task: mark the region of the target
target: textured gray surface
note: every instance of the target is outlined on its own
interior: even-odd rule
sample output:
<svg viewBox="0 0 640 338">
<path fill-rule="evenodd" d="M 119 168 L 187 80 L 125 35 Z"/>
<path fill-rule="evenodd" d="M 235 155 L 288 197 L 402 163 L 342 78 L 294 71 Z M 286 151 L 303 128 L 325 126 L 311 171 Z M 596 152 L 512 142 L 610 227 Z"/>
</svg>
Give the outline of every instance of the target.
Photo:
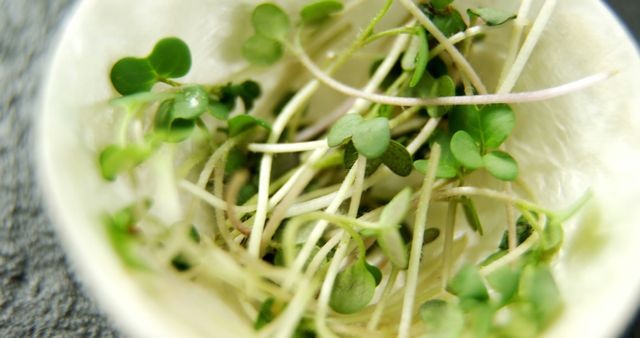
<svg viewBox="0 0 640 338">
<path fill-rule="evenodd" d="M 67 15 L 74 0 L 0 0 L 0 229 L 0 337 L 115 337 L 120 336 L 86 293 L 70 271 L 65 256 L 53 231 L 50 219 L 43 209 L 41 193 L 34 178 L 35 171 L 32 157 L 33 141 L 33 128 L 39 82 L 46 67 L 56 30 Z M 609 2 L 631 23 L 632 32 L 640 33 L 640 0 L 613 0 Z M 634 328 L 629 330 L 627 337 L 640 337 L 637 321 Z"/>
</svg>

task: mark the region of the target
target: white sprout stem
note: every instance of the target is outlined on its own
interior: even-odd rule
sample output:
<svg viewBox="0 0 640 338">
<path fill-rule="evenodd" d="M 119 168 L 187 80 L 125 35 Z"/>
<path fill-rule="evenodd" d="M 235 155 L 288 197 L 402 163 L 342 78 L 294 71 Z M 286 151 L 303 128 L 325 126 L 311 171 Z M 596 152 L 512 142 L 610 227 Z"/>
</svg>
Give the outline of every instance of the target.
<svg viewBox="0 0 640 338">
<path fill-rule="evenodd" d="M 383 291 L 382 295 L 375 308 L 373 312 L 367 325 L 367 329 L 371 331 L 375 330 L 379 324 L 381 318 L 387 303 L 388 296 L 389 296 L 395 284 L 399 271 L 396 267 L 392 267 L 392 269 Z"/>
<path fill-rule="evenodd" d="M 309 264 L 305 273 L 305 277 L 312 278 L 326 258 L 332 249 L 339 243 L 343 233 L 337 233 L 328 241 L 323 245 L 317 253 Z"/>
<path fill-rule="evenodd" d="M 517 93 L 493 94 L 488 94 L 468 96 L 454 96 L 429 98 L 399 97 L 365 92 L 340 82 L 332 78 L 323 72 L 303 51 L 299 51 L 299 58 L 303 65 L 317 78 L 324 84 L 333 89 L 344 94 L 366 100 L 371 102 L 399 106 L 431 106 L 454 105 L 478 105 L 502 103 L 521 103 L 534 102 L 546 100 L 572 93 L 589 87 L 610 77 L 616 73 L 611 71 L 607 72 L 601 72 L 572 82 L 549 88 L 534 91 Z"/>
<path fill-rule="evenodd" d="M 449 201 L 448 206 L 445 227 L 443 250 L 443 258 L 442 275 L 441 279 L 442 283 L 441 286 L 442 290 L 445 290 L 448 282 L 453 256 L 452 252 L 453 248 L 453 244 L 455 227 L 456 212 L 457 206 L 457 202 L 453 201 Z"/>
<path fill-rule="evenodd" d="M 413 155 L 429 138 L 437 127 L 441 119 L 442 118 L 431 118 L 425 125 L 421 130 L 417 136 L 411 142 L 407 147 L 408 152 Z"/>
<path fill-rule="evenodd" d="M 307 280 L 303 280 L 299 286 L 298 292 L 294 296 L 284 310 L 278 317 L 277 322 L 273 322 L 273 328 L 277 328 L 277 331 L 273 334 L 269 333 L 270 330 L 261 331 L 261 337 L 268 337 L 285 338 L 292 337 L 296 327 L 305 311 L 307 305 L 311 300 L 316 290 L 315 285 Z M 269 329 L 265 327 L 264 329 Z"/>
<path fill-rule="evenodd" d="M 409 334 L 414 307 L 414 303 L 416 296 L 417 285 L 421 254 L 423 249 L 424 232 L 426 227 L 432 190 L 435 179 L 437 167 L 440 160 L 441 150 L 440 145 L 436 143 L 432 148 L 427 173 L 424 179 L 416 213 L 416 218 L 411 246 L 407 276 L 398 336 L 400 338 L 407 338 Z"/>
<path fill-rule="evenodd" d="M 500 94 L 510 92 L 513 88 L 518 80 L 523 70 L 533 51 L 552 15 L 558 0 L 546 0 L 543 6 L 535 20 L 531 29 L 509 72 L 504 81 L 496 92 Z"/>
<path fill-rule="evenodd" d="M 498 88 L 501 87 L 513 64 L 517 55 L 520 45 L 525 26 L 528 24 L 528 17 L 532 1 L 530 0 L 522 0 L 513 28 L 509 48 L 498 83 L 499 84 Z"/>
<path fill-rule="evenodd" d="M 435 25 L 412 0 L 400 0 L 401 4 L 417 19 L 438 42 L 445 47 L 446 50 L 464 75 L 464 76 L 468 78 L 480 94 L 486 94 L 488 92 L 482 81 L 468 61 L 455 46 Z"/>
<path fill-rule="evenodd" d="M 521 244 L 502 257 L 496 260 L 490 264 L 481 268 L 480 267 L 480 272 L 484 277 L 499 269 L 510 264 L 516 260 L 530 249 L 536 244 L 540 237 L 538 233 L 534 232 Z"/>
<path fill-rule="evenodd" d="M 248 150 L 253 152 L 266 153 L 285 153 L 302 152 L 325 148 L 328 148 L 327 142 L 324 138 L 323 140 L 313 141 L 308 142 L 290 143 L 252 143 L 248 145 Z"/>
<path fill-rule="evenodd" d="M 194 184 L 186 180 L 182 180 L 179 184 L 180 188 L 186 191 L 208 204 L 216 209 L 226 211 L 228 208 L 226 201 Z M 256 210 L 256 205 L 244 205 L 242 206 L 235 206 L 236 211 L 239 213 L 248 213 L 252 212 Z"/>
<path fill-rule="evenodd" d="M 542 214 L 553 215 L 554 213 L 544 208 L 534 204 L 531 202 L 510 195 L 506 193 L 486 188 L 481 188 L 466 186 L 462 187 L 459 187 L 447 189 L 438 194 L 435 198 L 447 198 L 466 195 L 471 196 L 478 196 L 496 199 L 508 203 L 516 205 L 516 206 Z"/>
<path fill-rule="evenodd" d="M 271 169 L 273 159 L 273 155 L 269 154 L 264 154 L 260 163 L 260 168 L 257 207 L 253 224 L 249 238 L 249 244 L 248 248 L 249 254 L 255 257 L 259 257 L 262 239 L 267 213 L 269 206 L 269 192 Z"/>
<path fill-rule="evenodd" d="M 321 149 L 316 149 L 300 168 L 298 168 L 287 182 L 279 189 L 273 195 L 270 200 L 270 208 L 272 208 L 285 198 L 288 193 L 294 188 L 296 184 L 299 184 L 301 179 L 307 170 L 312 170 L 312 165 L 326 154 L 328 148 L 319 148 Z"/>
<path fill-rule="evenodd" d="M 216 165 L 228 151 L 236 145 L 237 141 L 234 137 L 226 141 L 220 146 L 216 150 L 208 160 L 205 165 L 201 173 L 197 182 L 198 187 L 204 188 L 212 173 Z"/>
<path fill-rule="evenodd" d="M 358 210 L 360 206 L 360 203 L 362 195 L 364 182 L 366 171 L 366 165 L 367 159 L 363 155 L 359 155 L 356 164 L 356 174 L 353 191 L 348 212 L 348 216 L 353 218 L 357 217 Z"/>
<path fill-rule="evenodd" d="M 448 38 L 449 42 L 454 45 L 467 39 L 479 35 L 487 30 L 486 26 L 473 26 L 462 32 L 459 32 L 455 34 Z M 429 52 L 429 60 L 433 59 L 441 53 L 447 50 L 444 44 L 440 44 L 435 47 Z"/>
</svg>

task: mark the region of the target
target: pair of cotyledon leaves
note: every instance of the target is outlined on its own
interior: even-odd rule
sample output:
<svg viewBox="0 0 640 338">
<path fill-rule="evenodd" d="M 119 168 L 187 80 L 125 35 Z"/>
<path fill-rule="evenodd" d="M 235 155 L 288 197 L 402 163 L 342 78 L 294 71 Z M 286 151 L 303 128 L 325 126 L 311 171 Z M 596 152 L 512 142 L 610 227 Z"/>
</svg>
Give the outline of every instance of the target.
<svg viewBox="0 0 640 338">
<path fill-rule="evenodd" d="M 354 164 L 357 158 L 357 154 L 361 154 L 368 159 L 368 173 L 372 173 L 382 162 L 395 173 L 401 176 L 408 176 L 412 170 L 412 158 L 406 148 L 399 143 L 391 139 L 391 133 L 388 118 L 381 117 L 365 120 L 362 116 L 354 114 L 350 114 L 343 117 L 334 124 L 330 130 L 328 135 L 327 142 L 330 147 L 335 147 L 346 144 L 344 159 L 345 166 L 349 168 Z"/>
<path fill-rule="evenodd" d="M 243 57 L 253 64 L 260 65 L 270 65 L 278 61 L 284 55 L 284 42 L 292 27 L 289 17 L 285 11 L 278 6 L 272 3 L 265 3 L 257 6 L 252 13 L 251 22 L 256 33 L 243 43 L 242 52 Z M 320 0 L 303 7 L 300 13 L 301 19 L 303 24 L 311 24 L 321 22 L 340 10 L 344 7 L 341 2 L 333 0 Z"/>
<path fill-rule="evenodd" d="M 440 130 L 432 137 L 431 142 L 440 144 L 442 148 L 442 154 L 437 173 L 438 178 L 455 178 L 461 174 L 461 167 L 471 171 L 484 167 L 496 178 L 506 181 L 514 181 L 518 175 L 518 167 L 516 161 L 507 153 L 496 149 L 501 146 L 511 133 L 515 125 L 515 115 L 510 107 L 504 104 L 487 105 L 480 108 L 476 106 L 462 106 L 455 109 L 449 115 L 449 133 Z M 422 172 L 426 172 L 427 160 L 420 160 L 415 163 L 416 169 Z"/>
</svg>

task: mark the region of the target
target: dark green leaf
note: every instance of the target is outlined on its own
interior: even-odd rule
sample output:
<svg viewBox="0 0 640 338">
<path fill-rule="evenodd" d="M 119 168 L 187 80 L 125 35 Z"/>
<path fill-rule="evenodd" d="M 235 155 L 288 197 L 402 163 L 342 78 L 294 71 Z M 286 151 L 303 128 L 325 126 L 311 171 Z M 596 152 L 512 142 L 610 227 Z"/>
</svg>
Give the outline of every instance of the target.
<svg viewBox="0 0 640 338">
<path fill-rule="evenodd" d="M 520 292 L 520 296 L 532 304 L 535 318 L 538 324 L 541 329 L 547 328 L 558 315 L 562 309 L 562 304 L 560 292 L 548 266 L 544 265 L 534 266 L 536 265 L 528 265 L 523 272 Z"/>
<path fill-rule="evenodd" d="M 257 6 L 254 10 L 252 16 L 252 24 L 257 34 L 269 39 L 276 40 L 284 40 L 291 28 L 288 15 L 279 7 L 277 5 L 270 3 L 264 3 Z"/>
<path fill-rule="evenodd" d="M 353 264 L 337 275 L 330 298 L 329 304 L 333 310 L 339 313 L 348 314 L 359 312 L 367 306 L 373 297 L 376 286 L 375 278 L 369 271 L 362 261 L 358 261 Z"/>
<path fill-rule="evenodd" d="M 236 116 L 228 120 L 228 126 L 229 136 L 232 137 L 236 136 L 256 126 L 259 126 L 267 130 L 271 130 L 271 126 L 265 121 L 256 117 L 249 115 L 244 114 Z"/>
<path fill-rule="evenodd" d="M 237 86 L 237 92 L 242 100 L 245 107 L 245 112 L 249 111 L 253 108 L 255 100 L 261 96 L 261 88 L 259 84 L 255 81 L 247 80 Z"/>
<path fill-rule="evenodd" d="M 489 26 L 495 26 L 503 24 L 514 19 L 518 16 L 515 14 L 491 8 L 476 8 L 474 9 L 468 9 L 467 12 L 470 17 L 476 16 L 481 18 Z"/>
<path fill-rule="evenodd" d="M 462 130 L 454 134 L 451 140 L 450 149 L 455 159 L 466 168 L 473 170 L 483 167 L 483 160 L 480 152 L 480 148 L 470 134 Z"/>
<path fill-rule="evenodd" d="M 327 139 L 329 147 L 335 147 L 341 145 L 352 137 L 353 133 L 357 126 L 361 124 L 364 120 L 361 115 L 353 114 L 348 114 L 339 119 L 331 128 L 328 135 Z"/>
<path fill-rule="evenodd" d="M 427 333 L 426 338 L 434 337 L 441 338 L 459 338 L 463 332 L 465 320 L 464 315 L 460 308 L 443 300 L 431 300 L 423 304 L 422 304 L 419 311 L 420 317 L 425 323 L 427 327 Z"/>
<path fill-rule="evenodd" d="M 192 225 L 189 230 L 189 235 L 190 239 L 196 243 L 199 243 L 201 239 L 198 230 Z"/>
<path fill-rule="evenodd" d="M 273 309 L 275 302 L 275 298 L 268 298 L 261 304 L 260 309 L 258 315 L 254 324 L 254 329 L 259 330 L 271 322 L 275 319 L 275 315 Z"/>
<path fill-rule="evenodd" d="M 247 158 L 245 154 L 241 150 L 235 147 L 228 152 L 227 159 L 225 167 L 225 174 L 229 176 L 239 169 L 244 168 L 247 162 Z"/>
<path fill-rule="evenodd" d="M 399 231 L 396 227 L 391 228 L 385 228 L 379 231 L 377 235 L 377 240 L 378 244 L 384 253 L 385 255 L 394 266 L 400 269 L 406 269 L 408 265 L 408 254 L 407 247 Z"/>
<path fill-rule="evenodd" d="M 449 281 L 447 288 L 448 291 L 462 299 L 471 299 L 479 301 L 486 301 L 489 297 L 485 284 L 477 268 L 472 265 L 468 264 L 461 268 L 459 272 Z"/>
<path fill-rule="evenodd" d="M 145 146 L 132 145 L 125 147 L 111 145 L 106 148 L 100 153 L 99 160 L 100 170 L 103 177 L 107 180 L 114 181 L 118 174 L 124 171 L 129 170 L 146 160 L 151 153 L 150 149 Z"/>
<path fill-rule="evenodd" d="M 180 272 L 184 272 L 189 270 L 193 267 L 191 263 L 188 259 L 183 253 L 179 253 L 173 257 L 171 261 L 171 265 L 178 271 Z"/>
<path fill-rule="evenodd" d="M 152 52 L 147 58 L 157 74 L 158 77 L 163 78 L 177 78 L 186 75 L 190 69 L 191 65 L 191 54 L 189 48 L 185 42 L 178 38 L 172 37 L 168 38 L 165 38 L 156 43 Z"/>
<path fill-rule="evenodd" d="M 489 172 L 495 177 L 501 180 L 506 181 L 515 181 L 518 176 L 518 167 L 517 163 L 508 153 L 500 151 L 494 151 L 483 156 L 483 161 L 484 165 Z"/>
<path fill-rule="evenodd" d="M 437 228 L 428 228 L 424 231 L 424 235 L 423 244 L 428 244 L 434 242 L 440 235 L 440 230 Z"/>
<path fill-rule="evenodd" d="M 421 80 L 425 72 L 429 58 L 429 49 L 426 31 L 421 26 L 418 30 L 418 36 L 415 38 L 419 39 L 419 43 L 420 43 L 416 57 L 414 73 L 413 74 L 410 83 L 410 87 L 415 87 Z"/>
<path fill-rule="evenodd" d="M 467 27 L 461 15 L 456 9 L 450 11 L 436 14 L 432 19 L 433 22 L 436 26 L 446 37 L 450 37 L 456 33 L 464 31 Z"/>
<path fill-rule="evenodd" d="M 380 117 L 369 120 L 367 120 L 355 126 L 352 137 L 353 143 L 358 152 L 369 159 L 373 159 L 380 158 L 388 148 L 390 142 L 391 134 L 388 119 Z"/>
<path fill-rule="evenodd" d="M 516 229 L 517 245 L 521 244 L 527 239 L 528 239 L 533 232 L 533 226 L 528 222 L 524 216 L 520 216 L 516 223 Z M 504 231 L 499 247 L 499 249 L 504 250 L 508 250 L 508 231 Z"/>
<path fill-rule="evenodd" d="M 123 95 L 136 94 L 134 93 L 149 91 L 157 81 L 157 76 L 148 60 L 129 57 L 120 60 L 112 67 L 110 75 L 111 81 L 117 92 Z"/>
<path fill-rule="evenodd" d="M 354 165 L 358 158 L 358 153 L 353 144 L 350 140 L 345 147 L 343 162 L 345 168 L 350 169 Z M 375 172 L 379 168 L 382 163 L 382 159 L 373 159 L 371 160 L 367 160 L 366 163 L 365 176 L 369 176 Z"/>
<path fill-rule="evenodd" d="M 208 111 L 211 115 L 217 119 L 222 121 L 227 120 L 229 116 L 233 109 L 232 107 L 229 107 L 229 105 L 214 101 L 210 103 Z"/>
<path fill-rule="evenodd" d="M 436 143 L 440 145 L 441 149 L 441 155 L 436 174 L 436 178 L 449 179 L 457 177 L 460 171 L 460 164 L 456 160 L 452 153 L 450 148 L 451 138 L 449 134 L 441 129 L 437 129 L 434 133 L 430 140 L 430 144 L 431 148 Z M 426 161 L 424 165 L 426 175 Z"/>
<path fill-rule="evenodd" d="M 477 232 L 481 235 L 483 235 L 483 228 L 476 209 L 475 205 L 471 199 L 465 196 L 460 198 L 459 201 L 463 208 L 463 212 L 467 221 L 467 222 L 472 229 Z"/>
<path fill-rule="evenodd" d="M 324 20 L 343 9 L 343 5 L 341 2 L 333 0 L 322 0 L 310 4 L 303 7 L 300 13 L 303 23 L 307 24 L 316 23 Z"/>
<path fill-rule="evenodd" d="M 436 10 L 441 11 L 445 10 L 454 0 L 431 0 L 430 2 L 431 4 Z"/>
<path fill-rule="evenodd" d="M 382 273 L 380 269 L 376 266 L 372 265 L 367 262 L 365 262 L 365 265 L 367 269 L 371 274 L 374 277 L 376 286 L 379 285 L 382 279 Z"/>
<path fill-rule="evenodd" d="M 284 55 L 284 49 L 283 44 L 275 40 L 258 35 L 254 35 L 245 42 L 242 47 L 242 56 L 251 63 L 257 65 L 262 65 L 264 66 L 273 64 L 279 60 Z"/>
<path fill-rule="evenodd" d="M 455 84 L 452 78 L 448 75 L 444 75 L 436 80 L 431 90 L 431 97 L 440 97 L 455 96 Z M 441 117 L 447 113 L 451 110 L 451 106 L 428 106 L 427 109 L 428 114 L 432 117 Z"/>
<path fill-rule="evenodd" d="M 405 177 L 411 174 L 412 170 L 412 156 L 405 147 L 401 144 L 393 140 L 391 140 L 387 149 L 384 153 L 381 158 L 382 162 L 392 171 L 396 174 L 400 176 Z"/>
<path fill-rule="evenodd" d="M 449 132 L 453 135 L 458 131 L 463 130 L 470 134 L 479 144 L 483 142 L 482 128 L 480 109 L 475 105 L 464 105 L 462 106 L 454 106 L 448 115 L 449 123 Z"/>
</svg>

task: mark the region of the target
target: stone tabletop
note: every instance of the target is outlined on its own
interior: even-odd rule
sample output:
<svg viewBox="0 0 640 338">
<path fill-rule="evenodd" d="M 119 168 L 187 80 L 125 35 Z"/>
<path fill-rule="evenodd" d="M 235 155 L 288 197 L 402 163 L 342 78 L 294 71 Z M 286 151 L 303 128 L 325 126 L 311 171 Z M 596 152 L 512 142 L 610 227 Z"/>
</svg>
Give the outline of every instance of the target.
<svg viewBox="0 0 640 338">
<path fill-rule="evenodd" d="M 33 155 L 34 143 L 34 124 L 40 81 L 45 71 L 58 29 L 71 12 L 75 0 L 0 0 L 0 337 L 118 337 L 122 336 L 83 288 L 70 269 L 66 256 L 53 229 L 50 218 L 44 209 L 41 190 L 36 181 Z M 640 0 L 609 0 L 610 3 L 625 20 L 636 37 L 640 36 Z M 640 329 L 637 321 L 630 327 L 625 338 L 640 337 Z"/>
</svg>

